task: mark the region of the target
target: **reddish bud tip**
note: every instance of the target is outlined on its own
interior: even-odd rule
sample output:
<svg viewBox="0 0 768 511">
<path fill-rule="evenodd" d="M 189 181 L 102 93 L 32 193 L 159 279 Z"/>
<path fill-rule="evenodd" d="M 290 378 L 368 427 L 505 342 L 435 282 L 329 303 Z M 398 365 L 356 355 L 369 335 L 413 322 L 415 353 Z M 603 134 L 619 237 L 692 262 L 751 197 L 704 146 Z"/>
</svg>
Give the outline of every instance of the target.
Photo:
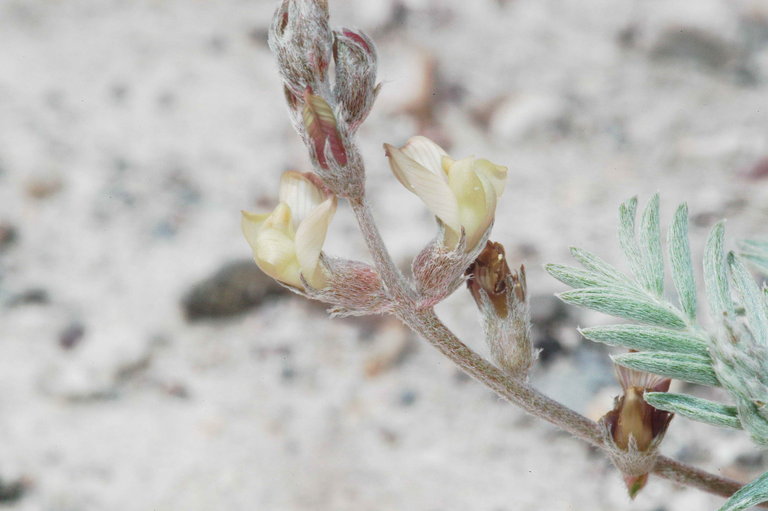
<svg viewBox="0 0 768 511">
<path fill-rule="evenodd" d="M 628 492 L 630 499 L 634 499 L 637 495 L 645 486 L 648 480 L 648 473 L 638 476 L 625 476 L 624 479 Z"/>
<path fill-rule="evenodd" d="M 348 29 L 344 29 L 342 32 L 343 34 L 353 40 L 360 45 L 369 53 L 371 52 L 371 48 L 365 39 L 360 35 Z"/>
<path fill-rule="evenodd" d="M 337 163 L 343 166 L 347 164 L 347 155 L 343 142 L 339 133 L 335 116 L 332 109 L 322 96 L 313 94 L 311 87 L 306 87 L 303 98 L 304 102 L 303 116 L 304 124 L 307 134 L 311 140 L 318 163 L 324 169 L 329 168 L 325 153 L 326 142 L 329 145 L 331 152 Z"/>
</svg>

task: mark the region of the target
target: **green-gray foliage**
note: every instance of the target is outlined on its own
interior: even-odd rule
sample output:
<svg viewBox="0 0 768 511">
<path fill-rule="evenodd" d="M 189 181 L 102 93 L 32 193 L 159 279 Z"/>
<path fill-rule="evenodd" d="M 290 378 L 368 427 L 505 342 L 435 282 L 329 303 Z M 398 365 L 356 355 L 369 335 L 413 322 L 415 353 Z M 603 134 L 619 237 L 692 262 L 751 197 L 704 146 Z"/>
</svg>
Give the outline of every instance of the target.
<svg viewBox="0 0 768 511">
<path fill-rule="evenodd" d="M 768 471 L 750 483 L 746 485 L 734 494 L 729 499 L 718 511 L 740 511 L 764 502 L 768 501 Z"/>
<path fill-rule="evenodd" d="M 648 392 L 643 396 L 647 402 L 658 409 L 680 414 L 691 419 L 717 426 L 741 429 L 741 425 L 736 407 L 727 405 L 688 395 L 664 392 Z"/>
<path fill-rule="evenodd" d="M 745 429 L 756 443 L 768 446 L 768 287 L 760 288 L 747 268 L 746 263 L 768 276 L 768 241 L 746 241 L 741 244 L 739 255 L 726 251 L 724 222 L 716 223 L 706 241 L 703 262 L 706 301 L 715 328 L 708 332 L 698 323 L 696 286 L 688 236 L 688 210 L 685 204 L 679 205 L 667 233 L 666 251 L 677 300 L 676 305 L 666 298 L 664 292 L 665 269 L 661 238 L 658 195 L 654 195 L 645 208 L 637 225 L 638 201 L 633 197 L 619 207 L 619 242 L 632 274 L 626 275 L 592 253 L 574 247 L 570 252 L 583 268 L 547 264 L 546 271 L 574 289 L 558 294 L 564 301 L 638 323 L 583 328 L 580 332 L 588 339 L 637 351 L 614 356 L 614 363 L 630 368 L 703 385 L 722 386 L 730 395 L 734 404 L 722 404 L 683 394 L 648 392 L 645 399 L 655 407 L 716 426 Z M 721 511 L 737 511 L 768 500 L 768 474 L 765 474 L 732 496 Z"/>
<path fill-rule="evenodd" d="M 740 243 L 740 255 L 749 262 L 762 273 L 768 277 L 768 240 L 748 240 Z"/>
<path fill-rule="evenodd" d="M 621 346 L 640 351 L 660 351 L 686 353 L 702 355 L 708 355 L 707 339 L 690 331 L 683 331 L 644 325 L 623 324 L 619 325 L 600 326 L 580 329 L 580 333 L 587 339 L 615 346 Z"/>
<path fill-rule="evenodd" d="M 714 386 L 718 386 L 719 382 L 712 366 L 712 362 L 708 356 L 668 352 L 640 352 L 638 353 L 628 353 L 612 356 L 613 361 L 618 365 L 692 383 Z"/>
</svg>

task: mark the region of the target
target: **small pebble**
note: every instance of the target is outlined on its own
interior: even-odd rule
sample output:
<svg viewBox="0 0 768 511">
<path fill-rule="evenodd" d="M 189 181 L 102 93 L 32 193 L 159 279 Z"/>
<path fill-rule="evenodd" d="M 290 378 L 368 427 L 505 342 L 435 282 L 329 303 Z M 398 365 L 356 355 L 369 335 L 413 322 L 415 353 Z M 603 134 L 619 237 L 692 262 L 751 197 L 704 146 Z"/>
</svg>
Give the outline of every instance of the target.
<svg viewBox="0 0 768 511">
<path fill-rule="evenodd" d="M 58 341 L 61 348 L 67 350 L 72 349 L 78 345 L 82 339 L 85 333 L 85 329 L 84 325 L 76 321 L 71 323 L 60 332 Z"/>
<path fill-rule="evenodd" d="M 399 401 L 400 405 L 405 407 L 413 405 L 417 399 L 417 395 L 415 391 L 411 390 L 405 390 L 400 394 Z"/>
<path fill-rule="evenodd" d="M 0 252 L 5 251 L 18 241 L 18 231 L 16 227 L 9 223 L 5 222 L 0 222 Z"/>
<path fill-rule="evenodd" d="M 239 315 L 261 304 L 263 300 L 274 297 L 288 294 L 288 291 L 267 276 L 249 259 L 226 263 L 212 275 L 193 285 L 182 300 L 182 307 L 188 321 L 226 318 Z"/>
</svg>

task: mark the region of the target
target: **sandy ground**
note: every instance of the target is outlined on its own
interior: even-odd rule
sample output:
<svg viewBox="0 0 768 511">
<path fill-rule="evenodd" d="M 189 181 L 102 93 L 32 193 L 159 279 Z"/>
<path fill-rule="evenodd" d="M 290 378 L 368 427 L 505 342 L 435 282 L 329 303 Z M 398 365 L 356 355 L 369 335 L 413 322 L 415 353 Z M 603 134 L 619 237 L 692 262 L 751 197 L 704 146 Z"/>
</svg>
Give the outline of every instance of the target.
<svg viewBox="0 0 768 511">
<path fill-rule="evenodd" d="M 401 328 L 386 320 L 328 320 L 320 307 L 274 293 L 247 312 L 228 319 L 187 318 L 183 312 L 188 289 L 231 262 L 249 257 L 239 230 L 239 210 L 270 207 L 281 171 L 308 165 L 286 116 L 276 70 L 266 46 L 266 31 L 275 2 L 263 0 L 206 2 L 185 0 L 103 1 L 2 0 L 0 12 L 0 506 L 19 511 L 187 510 L 364 511 L 686 510 L 715 509 L 722 500 L 657 479 L 631 504 L 617 474 L 601 455 L 504 403 Z M 473 154 L 510 166 L 510 180 L 492 237 L 506 245 L 511 261 L 525 261 L 537 307 L 537 333 L 550 357 L 533 375 L 534 384 L 579 410 L 597 417 L 615 392 L 606 350 L 579 341 L 574 326 L 609 321 L 600 315 L 560 310 L 548 295 L 564 288 L 541 271 L 542 262 L 567 262 L 567 246 L 579 245 L 619 262 L 614 223 L 620 201 L 661 191 L 664 219 L 681 200 L 690 203 L 695 254 L 714 220 L 727 216 L 729 240 L 767 233 L 768 190 L 768 1 L 451 0 L 371 0 L 331 1 L 335 25 L 362 28 L 379 44 L 384 93 L 360 134 L 375 212 L 395 258 L 405 264 L 435 233 L 427 210 L 390 175 L 380 147 L 423 132 L 439 140 L 457 157 Z M 767 465 L 743 433 L 721 431 L 677 418 L 662 449 L 664 453 L 745 481 Z M 484 352 L 474 305 L 462 291 L 438 308 L 450 324 L 474 349 Z M 342 206 L 328 239 L 328 253 L 366 259 L 350 213 Z M 257 295 L 273 288 L 251 274 Z M 243 279 L 231 278 L 215 285 L 237 287 Z"/>
</svg>

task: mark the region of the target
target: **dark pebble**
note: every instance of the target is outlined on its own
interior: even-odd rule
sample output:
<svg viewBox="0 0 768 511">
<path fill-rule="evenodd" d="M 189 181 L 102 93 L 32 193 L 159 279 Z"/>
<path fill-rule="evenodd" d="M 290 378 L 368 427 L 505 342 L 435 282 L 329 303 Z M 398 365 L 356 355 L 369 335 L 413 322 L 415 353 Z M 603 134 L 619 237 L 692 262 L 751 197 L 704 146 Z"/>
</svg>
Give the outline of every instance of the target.
<svg viewBox="0 0 768 511">
<path fill-rule="evenodd" d="M 12 225 L 3 221 L 0 225 L 0 252 L 4 251 L 11 247 L 18 239 L 18 230 Z"/>
<path fill-rule="evenodd" d="M 20 479 L 21 480 L 9 481 L 7 482 L 0 479 L 0 503 L 5 504 L 10 504 L 19 501 L 24 495 L 28 489 L 28 485 L 25 481 Z"/>
<path fill-rule="evenodd" d="M 43 305 L 49 303 L 50 299 L 46 290 L 38 288 L 31 288 L 14 295 L 8 300 L 7 305 L 9 307 L 13 307 L 27 305 Z"/>
<path fill-rule="evenodd" d="M 286 366 L 282 368 L 281 373 L 281 379 L 286 382 L 291 381 L 295 379 L 297 373 L 295 369 L 296 368 L 294 368 L 290 366 Z"/>
<path fill-rule="evenodd" d="M 405 407 L 413 405 L 417 399 L 417 395 L 415 391 L 411 390 L 405 390 L 400 394 L 399 401 L 400 405 Z"/>
<path fill-rule="evenodd" d="M 82 339 L 85 333 L 85 326 L 79 322 L 72 322 L 60 332 L 58 340 L 59 344 L 62 349 L 69 350 L 77 346 Z"/>
<path fill-rule="evenodd" d="M 252 260 L 242 260 L 225 264 L 212 275 L 193 285 L 183 298 L 182 305 L 187 320 L 192 321 L 227 318 L 239 315 L 259 305 L 266 299 L 288 294 L 289 292 L 263 273 Z"/>
<path fill-rule="evenodd" d="M 727 41 L 722 39 L 717 35 L 694 28 L 686 27 L 674 27 L 664 32 L 655 43 L 651 50 L 650 57 L 659 60 L 672 60 L 682 62 L 687 62 L 701 68 L 712 70 L 722 70 L 732 64 L 737 52 Z"/>
</svg>

